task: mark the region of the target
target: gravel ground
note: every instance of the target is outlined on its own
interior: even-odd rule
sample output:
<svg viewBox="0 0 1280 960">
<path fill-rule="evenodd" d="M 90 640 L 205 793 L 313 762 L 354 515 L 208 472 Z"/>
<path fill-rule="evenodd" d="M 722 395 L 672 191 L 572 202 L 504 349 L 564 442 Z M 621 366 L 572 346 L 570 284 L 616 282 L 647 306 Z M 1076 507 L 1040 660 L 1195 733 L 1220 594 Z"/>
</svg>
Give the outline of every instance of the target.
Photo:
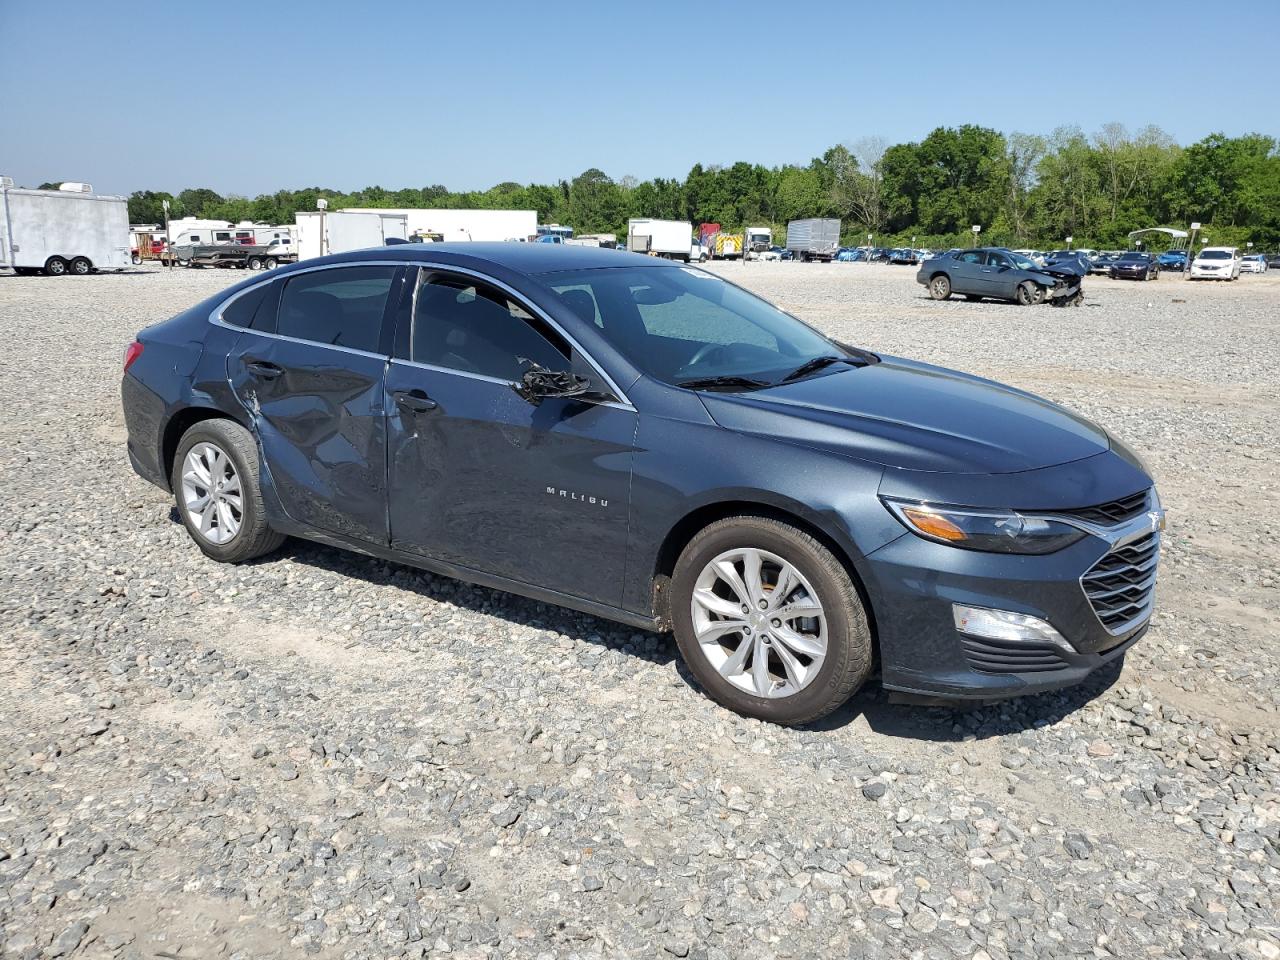
<svg viewBox="0 0 1280 960">
<path fill-rule="evenodd" d="M 972 370 L 1058 399 L 1113 428 L 1150 460 L 1171 515 L 1154 626 L 1122 669 L 1083 688 L 964 712 L 892 705 L 873 687 L 815 729 L 784 730 L 727 714 L 693 689 L 669 639 L 327 548 L 294 542 L 270 559 L 238 569 L 210 563 L 193 547 L 163 494 L 130 473 L 118 400 L 120 352 L 133 333 L 241 277 L 205 270 L 56 279 L 0 277 L 0 320 L 9 332 L 0 399 L 8 413 L 0 432 L 0 954 L 19 957 L 658 957 L 733 958 L 1280 957 L 1280 560 L 1276 452 L 1280 444 L 1280 276 L 1247 276 L 1230 285 L 1088 281 L 1082 309 L 926 301 L 910 267 L 779 263 L 715 266 L 831 333 L 869 347 Z"/>
</svg>

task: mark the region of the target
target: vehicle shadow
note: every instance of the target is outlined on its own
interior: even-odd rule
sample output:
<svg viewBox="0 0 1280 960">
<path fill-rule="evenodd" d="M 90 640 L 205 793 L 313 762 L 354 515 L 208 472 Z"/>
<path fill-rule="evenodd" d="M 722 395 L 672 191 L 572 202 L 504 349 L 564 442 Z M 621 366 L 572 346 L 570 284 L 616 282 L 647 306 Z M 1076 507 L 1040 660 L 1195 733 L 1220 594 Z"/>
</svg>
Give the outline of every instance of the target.
<svg viewBox="0 0 1280 960">
<path fill-rule="evenodd" d="M 553 632 L 569 638 L 615 650 L 659 666 L 673 665 L 678 675 L 693 690 L 705 696 L 700 684 L 679 656 L 673 635 L 641 630 L 576 611 L 446 577 L 405 564 L 384 560 L 292 537 L 278 551 L 243 566 L 267 566 L 285 559 L 385 588 L 407 590 L 432 601 L 499 618 L 515 625 Z M 935 706 L 891 702 L 889 694 L 881 687 L 878 669 L 852 699 L 829 715 L 800 729 L 816 732 L 834 732 L 863 717 L 874 732 L 885 736 L 936 742 L 960 742 L 970 735 L 982 739 L 1005 736 L 1058 722 L 1088 704 L 1118 681 L 1123 665 L 1123 656 L 1073 688 L 997 702 Z M 169 509 L 170 522 L 182 524 L 176 508 Z"/>
</svg>

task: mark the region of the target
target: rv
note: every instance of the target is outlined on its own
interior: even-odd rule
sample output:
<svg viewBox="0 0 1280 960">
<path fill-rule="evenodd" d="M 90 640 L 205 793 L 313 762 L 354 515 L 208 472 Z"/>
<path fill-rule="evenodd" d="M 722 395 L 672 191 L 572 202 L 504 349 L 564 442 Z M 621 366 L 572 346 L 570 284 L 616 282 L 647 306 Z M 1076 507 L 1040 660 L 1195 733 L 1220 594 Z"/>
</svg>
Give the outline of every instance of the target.
<svg viewBox="0 0 1280 960">
<path fill-rule="evenodd" d="M 58 190 L 38 190 L 15 187 L 11 178 L 0 176 L 0 267 L 11 267 L 19 274 L 84 275 L 101 270 L 114 270 L 128 267 L 131 262 L 130 231 L 126 199 L 118 196 L 94 195 L 89 184 L 64 182 Z"/>
<path fill-rule="evenodd" d="M 360 212 L 346 210 L 333 212 L 298 212 L 295 234 L 298 259 L 303 260 L 330 254 L 385 245 L 387 240 L 408 241 L 408 232 L 405 215 L 390 211 Z M 323 236 L 320 230 L 323 222 Z"/>
<path fill-rule="evenodd" d="M 340 212 L 351 213 L 400 215 L 405 217 L 409 234 L 434 240 L 437 236 L 445 242 L 526 240 L 537 234 L 537 212 L 532 210 L 444 209 L 422 208 L 345 208 Z"/>
</svg>

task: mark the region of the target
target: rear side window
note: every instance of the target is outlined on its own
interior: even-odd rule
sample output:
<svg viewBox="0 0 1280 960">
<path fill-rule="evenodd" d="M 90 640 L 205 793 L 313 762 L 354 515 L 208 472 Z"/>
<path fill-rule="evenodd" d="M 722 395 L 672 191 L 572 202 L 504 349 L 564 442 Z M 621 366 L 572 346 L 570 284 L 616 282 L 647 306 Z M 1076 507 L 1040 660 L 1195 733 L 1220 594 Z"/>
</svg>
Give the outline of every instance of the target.
<svg viewBox="0 0 1280 960">
<path fill-rule="evenodd" d="M 263 302 L 271 284 L 263 284 L 236 297 L 223 307 L 220 315 L 223 322 L 239 327 L 246 328 L 251 327 L 256 313 Z"/>
<path fill-rule="evenodd" d="M 288 279 L 281 296 L 276 332 L 283 336 L 370 352 L 377 352 L 384 310 L 396 271 L 395 266 L 353 266 L 333 268 L 301 274 Z"/>
</svg>

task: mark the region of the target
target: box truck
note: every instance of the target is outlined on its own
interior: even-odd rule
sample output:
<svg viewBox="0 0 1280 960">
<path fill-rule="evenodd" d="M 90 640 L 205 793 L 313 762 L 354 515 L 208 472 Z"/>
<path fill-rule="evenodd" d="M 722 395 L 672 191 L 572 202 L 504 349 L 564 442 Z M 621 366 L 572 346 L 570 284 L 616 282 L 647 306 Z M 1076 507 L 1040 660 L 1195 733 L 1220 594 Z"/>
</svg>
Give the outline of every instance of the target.
<svg viewBox="0 0 1280 960">
<path fill-rule="evenodd" d="M 693 227 L 689 221 L 675 221 L 646 218 L 634 218 L 628 220 L 627 250 L 634 252 L 687 261 L 691 258 Z"/>
<path fill-rule="evenodd" d="M 370 212 L 338 211 L 322 212 L 298 212 L 295 234 L 298 260 L 304 260 L 319 256 L 365 248 L 384 246 L 386 239 L 408 240 L 408 233 L 405 215 L 386 211 Z M 320 230 L 323 220 L 323 236 Z"/>
<path fill-rule="evenodd" d="M 117 270 L 131 265 L 131 239 L 126 198 L 116 196 L 94 195 L 89 184 L 65 183 L 57 190 L 38 190 L 15 187 L 11 178 L 0 176 L 0 267 L 11 267 L 19 274 L 84 275 L 100 270 Z"/>
<path fill-rule="evenodd" d="M 839 248 L 841 220 L 821 217 L 789 221 L 787 228 L 786 249 L 790 251 L 797 260 L 832 260 Z"/>
<path fill-rule="evenodd" d="M 345 208 L 340 212 L 403 215 L 406 219 L 408 236 L 434 240 L 438 237 L 445 242 L 527 240 L 538 234 L 537 212 L 532 210 L 445 209 L 421 208 Z"/>
</svg>

